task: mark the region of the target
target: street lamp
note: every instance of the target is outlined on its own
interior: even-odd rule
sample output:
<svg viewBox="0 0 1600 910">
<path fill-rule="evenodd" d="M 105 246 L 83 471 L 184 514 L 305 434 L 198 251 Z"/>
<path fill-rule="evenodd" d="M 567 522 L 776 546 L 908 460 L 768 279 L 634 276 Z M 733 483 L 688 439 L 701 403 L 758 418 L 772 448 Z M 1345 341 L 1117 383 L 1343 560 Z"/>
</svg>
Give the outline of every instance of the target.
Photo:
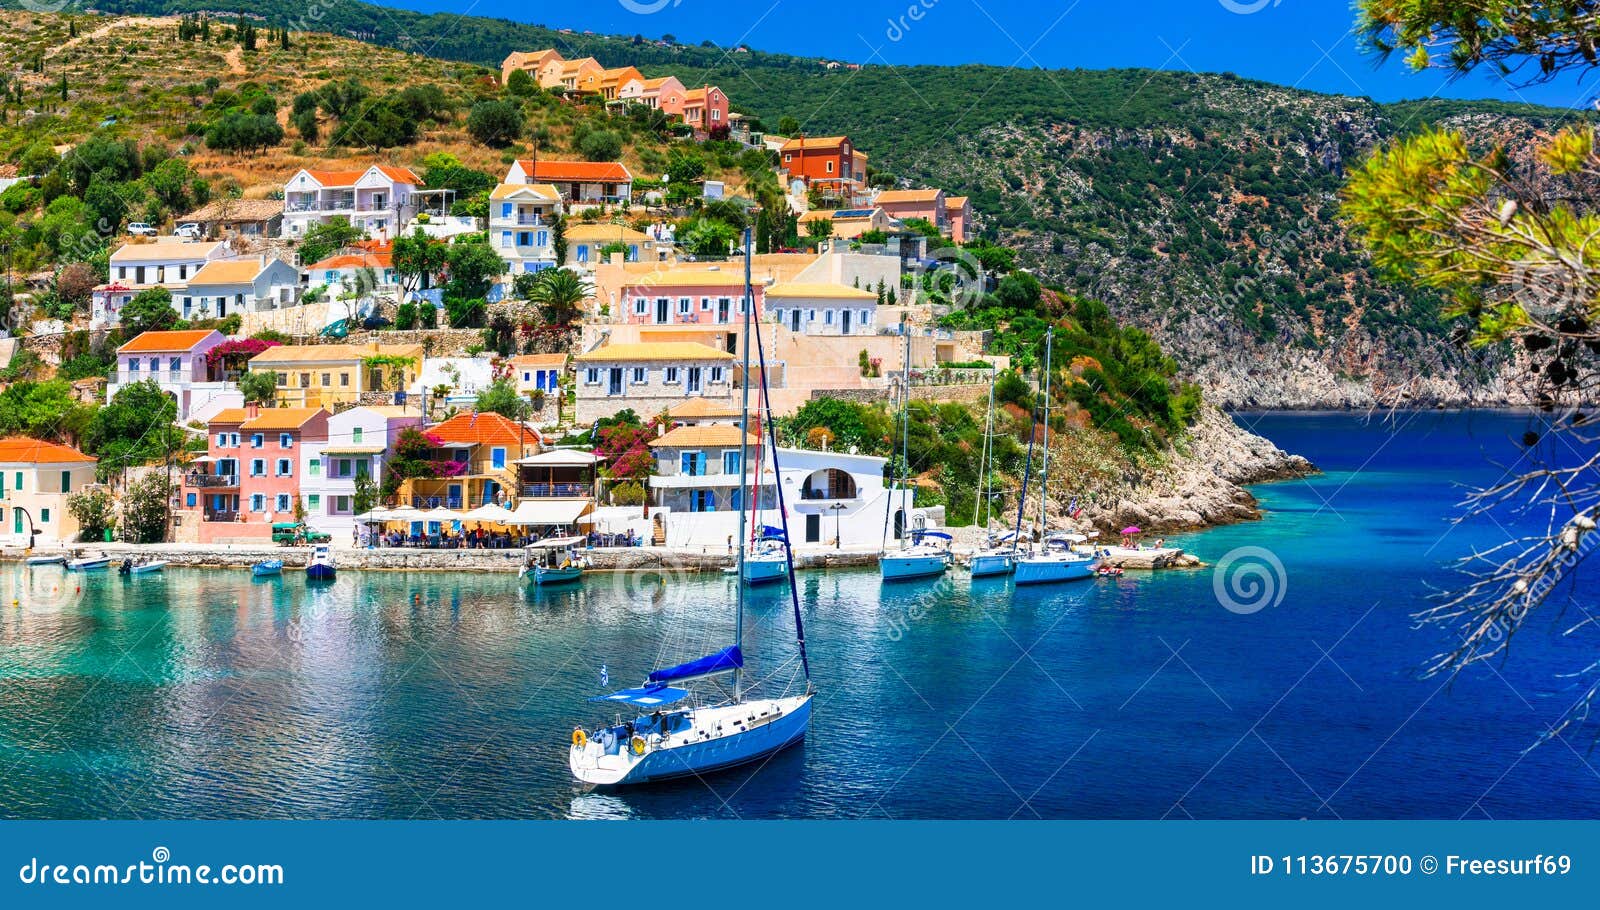
<svg viewBox="0 0 1600 910">
<path fill-rule="evenodd" d="M 835 540 L 836 546 L 836 550 L 842 549 L 842 533 L 841 528 L 842 512 L 847 506 L 843 503 L 833 503 L 828 508 L 834 512 L 836 520 L 836 535 Z"/>
</svg>

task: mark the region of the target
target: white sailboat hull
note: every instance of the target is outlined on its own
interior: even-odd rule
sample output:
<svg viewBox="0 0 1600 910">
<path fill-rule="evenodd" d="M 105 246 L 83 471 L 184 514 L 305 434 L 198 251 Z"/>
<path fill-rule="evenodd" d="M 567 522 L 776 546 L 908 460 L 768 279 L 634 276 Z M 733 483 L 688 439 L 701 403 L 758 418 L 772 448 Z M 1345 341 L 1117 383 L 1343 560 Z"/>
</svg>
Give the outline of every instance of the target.
<svg viewBox="0 0 1600 910">
<path fill-rule="evenodd" d="M 1015 568 L 1016 556 L 1015 552 L 1007 551 L 1003 552 L 981 552 L 974 554 L 971 558 L 969 566 L 970 575 L 974 578 L 1002 576 L 1011 574 Z"/>
<path fill-rule="evenodd" d="M 653 734 L 645 740 L 642 755 L 622 741 L 609 750 L 596 737 L 569 748 L 569 768 L 578 781 L 597 786 L 632 785 L 702 774 L 756 761 L 801 741 L 807 732 L 811 710 L 812 694 L 755 700 L 691 711 L 689 728 L 664 737 Z"/>
<path fill-rule="evenodd" d="M 1090 559 L 1048 555 L 1050 556 L 1031 556 L 1020 558 L 1016 564 L 1014 581 L 1017 585 L 1040 584 L 1081 580 L 1093 578 L 1097 561 Z"/>
<path fill-rule="evenodd" d="M 745 583 L 753 585 L 762 584 L 786 579 L 788 575 L 787 560 L 781 555 L 774 557 L 750 557 L 745 560 L 743 568 L 743 576 Z"/>
<path fill-rule="evenodd" d="M 942 554 L 911 554 L 903 553 L 899 555 L 886 554 L 880 558 L 880 570 L 883 580 L 900 580 L 936 576 L 944 573 L 947 567 L 947 561 Z"/>
</svg>

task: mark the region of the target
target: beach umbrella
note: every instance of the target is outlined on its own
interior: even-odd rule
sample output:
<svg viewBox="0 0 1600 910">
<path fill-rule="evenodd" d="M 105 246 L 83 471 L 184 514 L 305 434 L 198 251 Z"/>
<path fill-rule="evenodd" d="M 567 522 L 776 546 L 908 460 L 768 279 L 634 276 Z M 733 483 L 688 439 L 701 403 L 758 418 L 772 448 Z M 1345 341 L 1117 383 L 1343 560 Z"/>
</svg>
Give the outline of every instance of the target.
<svg viewBox="0 0 1600 910">
<path fill-rule="evenodd" d="M 390 511 L 382 508 L 375 508 L 364 513 L 355 516 L 355 520 L 362 523 L 379 522 L 383 522 L 389 520 Z"/>
<path fill-rule="evenodd" d="M 489 503 L 467 512 L 462 518 L 463 520 L 487 523 L 504 524 L 510 523 L 514 517 L 514 512 L 498 504 Z"/>
<path fill-rule="evenodd" d="M 1123 529 L 1121 533 L 1125 535 L 1141 534 L 1141 529 L 1137 526 L 1128 526 Z"/>
<path fill-rule="evenodd" d="M 412 522 L 429 520 L 426 512 L 410 507 L 402 507 L 388 512 L 383 521 L 391 521 Z"/>
</svg>

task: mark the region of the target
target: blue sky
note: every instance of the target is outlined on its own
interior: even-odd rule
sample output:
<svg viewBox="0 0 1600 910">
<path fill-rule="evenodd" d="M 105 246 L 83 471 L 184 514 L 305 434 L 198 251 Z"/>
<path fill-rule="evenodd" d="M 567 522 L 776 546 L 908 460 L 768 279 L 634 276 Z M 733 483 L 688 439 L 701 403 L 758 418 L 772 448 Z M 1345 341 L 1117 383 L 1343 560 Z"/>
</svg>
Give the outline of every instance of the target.
<svg viewBox="0 0 1600 910">
<path fill-rule="evenodd" d="M 612 34 L 672 35 L 681 42 L 696 43 L 708 39 L 726 47 L 741 41 L 759 49 L 861 62 L 900 64 L 976 62 L 1027 67 L 1078 68 L 1142 67 L 1236 74 L 1316 91 L 1368 96 L 1385 101 L 1429 96 L 1521 100 L 1563 107 L 1589 104 L 1597 86 L 1568 79 L 1554 85 L 1520 86 L 1482 72 L 1453 82 L 1436 73 L 1414 74 L 1396 57 L 1379 67 L 1375 56 L 1364 52 L 1351 29 L 1355 14 L 1340 0 L 1145 0 L 1141 4 L 1108 0 L 803 0 L 593 0 L 536 6 L 509 0 L 379 0 L 391 6 L 497 17 Z"/>
</svg>

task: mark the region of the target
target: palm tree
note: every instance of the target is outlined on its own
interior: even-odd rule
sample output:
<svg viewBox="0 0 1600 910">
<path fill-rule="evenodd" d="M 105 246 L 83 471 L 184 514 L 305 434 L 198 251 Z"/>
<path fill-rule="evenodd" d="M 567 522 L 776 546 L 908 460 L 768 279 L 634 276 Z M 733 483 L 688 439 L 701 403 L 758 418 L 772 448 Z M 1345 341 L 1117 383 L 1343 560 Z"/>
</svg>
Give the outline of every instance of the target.
<svg viewBox="0 0 1600 910">
<path fill-rule="evenodd" d="M 555 325 L 568 325 L 580 315 L 579 305 L 591 295 L 592 289 L 580 275 L 566 268 L 556 268 L 540 271 L 527 294 L 528 299 L 539 306 L 541 313 L 548 322 Z"/>
</svg>

